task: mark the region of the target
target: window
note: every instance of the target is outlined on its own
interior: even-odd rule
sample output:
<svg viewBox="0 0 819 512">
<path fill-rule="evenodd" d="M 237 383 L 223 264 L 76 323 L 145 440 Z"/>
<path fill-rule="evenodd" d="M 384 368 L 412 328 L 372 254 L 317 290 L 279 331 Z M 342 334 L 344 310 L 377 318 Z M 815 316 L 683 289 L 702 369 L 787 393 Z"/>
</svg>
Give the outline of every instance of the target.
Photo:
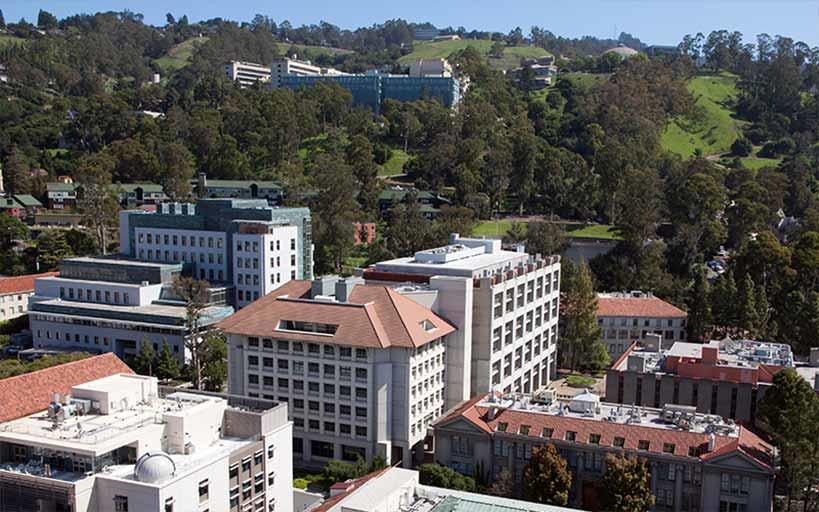
<svg viewBox="0 0 819 512">
<path fill-rule="evenodd" d="M 625 439 L 622 437 L 614 437 L 612 445 L 615 447 L 623 448 L 625 443 Z"/>
<path fill-rule="evenodd" d="M 664 443 L 663 446 L 663 452 L 665 453 L 674 454 L 675 450 L 675 445 L 672 443 Z"/>
<path fill-rule="evenodd" d="M 356 359 L 366 359 L 367 357 L 367 350 L 362 348 L 357 348 L 356 351 Z"/>
<path fill-rule="evenodd" d="M 114 503 L 114 512 L 128 512 L 129 508 L 128 507 L 128 496 L 115 495 L 113 499 Z"/>
<path fill-rule="evenodd" d="M 309 443 L 311 443 L 311 452 L 313 456 L 321 457 L 326 458 L 334 458 L 334 444 L 329 442 L 313 440 Z"/>
<path fill-rule="evenodd" d="M 544 427 L 542 430 L 541 436 L 545 438 L 551 438 L 553 434 L 553 429 L 548 427 Z"/>
<path fill-rule="evenodd" d="M 198 491 L 199 497 L 199 502 L 200 504 L 208 500 L 209 496 L 209 480 L 205 479 L 199 483 L 199 487 Z"/>
<path fill-rule="evenodd" d="M 599 445 L 601 437 L 600 434 L 590 434 L 589 437 L 589 444 L 592 444 Z"/>
<path fill-rule="evenodd" d="M 174 499 L 173 498 L 169 498 L 165 500 L 164 508 L 164 512 L 173 512 L 174 506 L 173 508 L 174 503 Z"/>
<path fill-rule="evenodd" d="M 531 427 L 528 425 L 521 425 L 519 428 L 519 434 L 522 435 L 529 435 L 529 432 Z"/>
<path fill-rule="evenodd" d="M 367 436 L 367 427 L 363 426 L 356 426 L 355 428 L 355 432 L 356 436 L 365 437 Z"/>
<path fill-rule="evenodd" d="M 639 440 L 638 443 L 638 450 L 642 450 L 645 451 L 649 450 L 650 444 L 651 443 L 647 440 Z"/>
<path fill-rule="evenodd" d="M 508 427 L 508 423 L 504 422 L 500 422 L 497 427 L 496 430 L 500 432 L 504 432 L 506 431 Z"/>
<path fill-rule="evenodd" d="M 568 441 L 575 441 L 577 433 L 573 431 L 567 431 L 565 434 L 565 440 Z"/>
</svg>

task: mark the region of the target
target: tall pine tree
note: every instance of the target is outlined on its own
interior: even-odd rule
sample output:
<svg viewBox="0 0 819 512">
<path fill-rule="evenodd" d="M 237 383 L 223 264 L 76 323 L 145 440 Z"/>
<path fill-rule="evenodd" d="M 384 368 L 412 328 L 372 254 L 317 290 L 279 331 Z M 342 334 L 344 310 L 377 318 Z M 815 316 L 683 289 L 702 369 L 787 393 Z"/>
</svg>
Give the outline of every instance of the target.
<svg viewBox="0 0 819 512">
<path fill-rule="evenodd" d="M 711 310 L 709 302 L 709 284 L 704 269 L 700 267 L 695 272 L 694 279 L 686 300 L 688 312 L 687 327 L 687 335 L 689 341 L 694 342 L 702 340 L 709 331 L 711 322 Z"/>
<path fill-rule="evenodd" d="M 590 370 L 598 370 L 610 363 L 606 350 L 599 350 L 601 329 L 597 322 L 597 298 L 593 286 L 591 272 L 585 260 L 576 265 L 566 258 L 563 262 L 561 299 L 563 327 L 561 331 L 560 346 L 564 362 L 572 371 L 579 367 Z"/>
</svg>

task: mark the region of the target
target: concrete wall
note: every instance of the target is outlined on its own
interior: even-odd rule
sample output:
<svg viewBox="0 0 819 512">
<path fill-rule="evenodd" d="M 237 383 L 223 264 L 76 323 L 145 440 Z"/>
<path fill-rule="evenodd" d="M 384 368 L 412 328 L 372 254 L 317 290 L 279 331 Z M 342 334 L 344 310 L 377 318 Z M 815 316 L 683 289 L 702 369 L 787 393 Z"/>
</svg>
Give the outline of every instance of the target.
<svg viewBox="0 0 819 512">
<path fill-rule="evenodd" d="M 437 305 L 434 310 L 458 329 L 446 337 L 446 392 L 445 409 L 451 408 L 470 397 L 472 388 L 473 332 L 473 313 L 474 305 L 473 282 L 470 278 L 437 276 L 430 279 L 430 287 L 438 292 L 437 297 Z"/>
</svg>

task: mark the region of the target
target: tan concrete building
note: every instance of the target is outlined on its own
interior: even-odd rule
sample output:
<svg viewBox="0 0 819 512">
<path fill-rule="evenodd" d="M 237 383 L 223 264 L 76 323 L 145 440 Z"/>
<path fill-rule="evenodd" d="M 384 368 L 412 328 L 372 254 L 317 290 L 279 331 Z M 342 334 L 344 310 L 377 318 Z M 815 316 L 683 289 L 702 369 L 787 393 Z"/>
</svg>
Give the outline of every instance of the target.
<svg viewBox="0 0 819 512">
<path fill-rule="evenodd" d="M 620 293 L 599 293 L 597 316 L 601 332 L 601 338 L 611 358 L 616 360 L 635 341 L 644 340 L 651 335 L 660 335 L 665 343 L 672 343 L 678 341 L 685 341 L 687 313 L 673 305 L 655 296 L 650 292 L 633 291 Z"/>
</svg>

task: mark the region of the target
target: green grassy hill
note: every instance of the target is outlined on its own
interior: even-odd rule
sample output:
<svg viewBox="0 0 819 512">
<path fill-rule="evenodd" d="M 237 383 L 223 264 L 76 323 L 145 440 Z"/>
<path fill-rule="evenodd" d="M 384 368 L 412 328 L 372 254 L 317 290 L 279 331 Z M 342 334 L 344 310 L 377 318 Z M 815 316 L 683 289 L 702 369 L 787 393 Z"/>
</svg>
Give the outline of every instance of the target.
<svg viewBox="0 0 819 512">
<path fill-rule="evenodd" d="M 696 105 L 702 109 L 703 118 L 695 121 L 680 118 L 673 121 L 667 126 L 662 137 L 663 148 L 687 158 L 694 155 L 699 148 L 705 156 L 727 152 L 737 137 L 743 122 L 733 117 L 733 104 L 737 97 L 737 76 L 725 73 L 720 75 L 695 77 L 689 81 L 688 88 L 696 101 Z"/>
<path fill-rule="evenodd" d="M 184 41 L 172 47 L 165 56 L 153 61 L 166 73 L 182 68 L 189 64 L 194 50 L 199 45 L 205 43 L 208 39 L 206 36 L 201 38 L 192 38 Z"/>
<path fill-rule="evenodd" d="M 421 59 L 444 58 L 456 51 L 469 47 L 473 47 L 486 56 L 489 63 L 494 69 L 509 69 L 519 66 L 520 58 L 532 58 L 545 56 L 550 54 L 546 50 L 532 46 L 506 47 L 504 51 L 503 58 L 490 57 L 489 52 L 493 44 L 492 40 L 481 40 L 461 39 L 459 40 L 435 41 L 417 41 L 413 43 L 413 52 L 400 58 L 398 63 L 407 64 L 414 60 Z"/>
</svg>

